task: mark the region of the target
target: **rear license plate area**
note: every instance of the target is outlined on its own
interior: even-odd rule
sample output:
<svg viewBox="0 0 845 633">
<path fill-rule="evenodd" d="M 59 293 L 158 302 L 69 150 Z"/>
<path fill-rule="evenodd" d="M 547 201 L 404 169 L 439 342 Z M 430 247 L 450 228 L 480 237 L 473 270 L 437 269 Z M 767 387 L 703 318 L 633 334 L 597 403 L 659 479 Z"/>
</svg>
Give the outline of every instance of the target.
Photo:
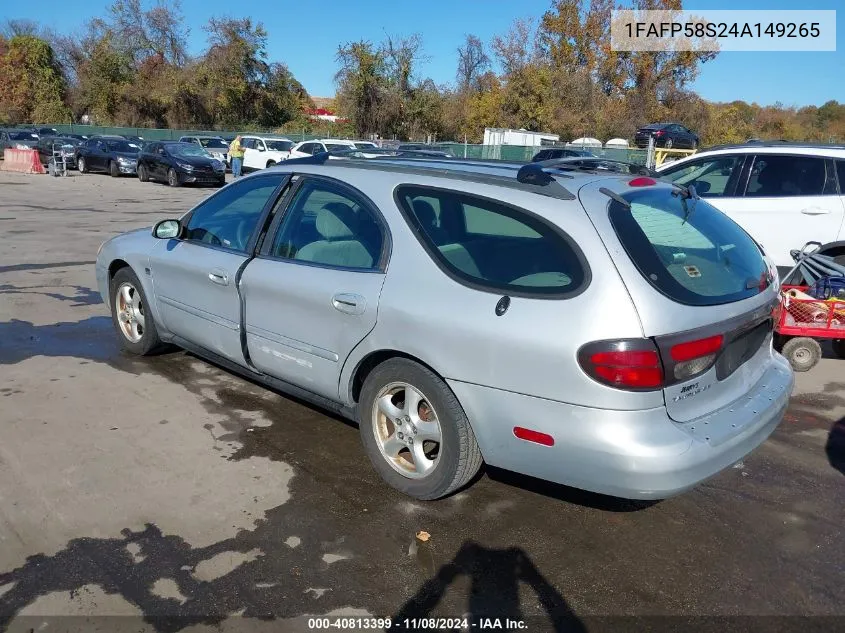
<svg viewBox="0 0 845 633">
<path fill-rule="evenodd" d="M 717 380 L 724 380 L 734 373 L 741 366 L 755 355 L 772 331 L 773 325 L 772 319 L 768 318 L 740 334 L 730 342 L 720 354 L 715 363 Z"/>
</svg>

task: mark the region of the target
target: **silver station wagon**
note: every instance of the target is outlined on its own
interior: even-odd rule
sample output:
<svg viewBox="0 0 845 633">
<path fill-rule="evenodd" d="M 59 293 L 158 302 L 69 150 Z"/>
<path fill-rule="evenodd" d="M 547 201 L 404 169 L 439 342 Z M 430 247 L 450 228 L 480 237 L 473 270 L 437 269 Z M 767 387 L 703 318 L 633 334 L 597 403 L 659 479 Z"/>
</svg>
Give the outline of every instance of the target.
<svg viewBox="0 0 845 633">
<path fill-rule="evenodd" d="M 777 300 L 777 274 L 760 248 L 738 225 L 687 188 L 589 161 L 522 164 L 410 157 L 330 160 L 323 154 L 263 171 L 230 184 L 180 217 L 107 240 L 97 256 L 96 275 L 124 349 L 146 355 L 172 343 L 274 388 L 358 420 L 363 446 L 378 473 L 391 486 L 418 499 L 442 498 L 471 481 L 484 463 L 583 489 L 627 498 L 658 499 L 681 493 L 737 462 L 763 442 L 782 419 L 794 381 L 789 365 L 772 347 L 772 312 Z"/>
</svg>

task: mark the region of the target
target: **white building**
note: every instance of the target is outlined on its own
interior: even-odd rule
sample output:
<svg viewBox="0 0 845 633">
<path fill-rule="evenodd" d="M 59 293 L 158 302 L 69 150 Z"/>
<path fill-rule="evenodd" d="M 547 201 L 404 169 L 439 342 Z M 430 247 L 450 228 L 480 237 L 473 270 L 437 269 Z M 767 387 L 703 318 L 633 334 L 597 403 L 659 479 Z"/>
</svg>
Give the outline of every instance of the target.
<svg viewBox="0 0 845 633">
<path fill-rule="evenodd" d="M 542 146 L 555 144 L 559 142 L 559 135 L 546 133 L 528 131 L 523 129 L 518 130 L 499 128 L 485 128 L 483 145 L 508 145 L 538 147 Z"/>
</svg>

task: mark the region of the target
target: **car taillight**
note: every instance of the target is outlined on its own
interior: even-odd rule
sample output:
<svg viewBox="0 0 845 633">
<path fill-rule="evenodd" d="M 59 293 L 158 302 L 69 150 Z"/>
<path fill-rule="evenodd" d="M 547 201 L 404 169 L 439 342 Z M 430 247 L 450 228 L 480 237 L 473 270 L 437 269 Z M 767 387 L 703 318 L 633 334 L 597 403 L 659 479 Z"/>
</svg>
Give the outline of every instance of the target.
<svg viewBox="0 0 845 633">
<path fill-rule="evenodd" d="M 664 378 L 663 369 L 657 349 L 652 342 L 646 339 L 626 339 L 622 340 L 602 341 L 588 344 L 581 348 L 578 355 L 581 367 L 594 380 L 612 387 L 629 390 L 654 390 L 662 387 Z"/>
<path fill-rule="evenodd" d="M 669 353 L 674 362 L 673 373 L 676 380 L 685 380 L 702 373 L 710 368 L 715 361 L 718 353 L 722 347 L 725 338 L 721 335 L 716 335 L 711 337 L 679 343 L 671 347 Z"/>
<path fill-rule="evenodd" d="M 664 135 L 665 133 L 665 131 L 661 130 L 657 130 L 654 134 L 655 137 L 660 137 Z"/>
</svg>

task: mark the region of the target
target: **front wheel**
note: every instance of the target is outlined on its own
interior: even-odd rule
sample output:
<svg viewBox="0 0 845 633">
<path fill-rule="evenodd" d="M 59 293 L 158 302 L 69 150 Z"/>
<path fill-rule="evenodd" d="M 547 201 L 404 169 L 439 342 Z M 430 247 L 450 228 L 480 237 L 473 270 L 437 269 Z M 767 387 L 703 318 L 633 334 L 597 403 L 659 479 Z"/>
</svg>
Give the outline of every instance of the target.
<svg viewBox="0 0 845 633">
<path fill-rule="evenodd" d="M 812 338 L 806 337 L 796 337 L 790 339 L 784 343 L 781 353 L 790 363 L 795 372 L 805 372 L 810 370 L 818 363 L 822 356 L 822 350 L 819 342 Z"/>
<path fill-rule="evenodd" d="M 359 404 L 359 427 L 365 451 L 379 475 L 395 489 L 422 501 L 444 497 L 464 486 L 475 476 L 482 464 L 482 456 L 469 421 L 453 392 L 436 374 L 415 362 L 402 358 L 394 358 L 376 367 L 365 380 Z"/>
<path fill-rule="evenodd" d="M 266 168 L 269 168 L 274 166 L 277 164 L 276 161 L 270 160 L 268 162 L 267 160 Z"/>
<path fill-rule="evenodd" d="M 168 185 L 172 187 L 177 187 L 181 185 L 178 175 L 174 169 L 170 168 L 168 171 Z"/>
<path fill-rule="evenodd" d="M 153 316 L 147 307 L 148 303 L 139 280 L 130 267 L 123 267 L 116 272 L 110 284 L 111 311 L 114 325 L 123 348 L 136 355 L 149 355 L 161 349 L 163 345 L 158 335 Z"/>
<path fill-rule="evenodd" d="M 115 161 L 111 161 L 109 167 L 109 172 L 111 177 L 116 178 L 120 176 L 120 173 L 119 168 L 116 162 Z"/>
<path fill-rule="evenodd" d="M 79 157 L 77 163 L 78 171 L 81 173 L 79 174 L 83 174 L 87 173 L 87 164 L 84 158 L 83 157 Z"/>
<path fill-rule="evenodd" d="M 145 165 L 139 165 L 137 169 L 137 174 L 140 182 L 149 182 L 149 176 L 146 169 Z"/>
</svg>

